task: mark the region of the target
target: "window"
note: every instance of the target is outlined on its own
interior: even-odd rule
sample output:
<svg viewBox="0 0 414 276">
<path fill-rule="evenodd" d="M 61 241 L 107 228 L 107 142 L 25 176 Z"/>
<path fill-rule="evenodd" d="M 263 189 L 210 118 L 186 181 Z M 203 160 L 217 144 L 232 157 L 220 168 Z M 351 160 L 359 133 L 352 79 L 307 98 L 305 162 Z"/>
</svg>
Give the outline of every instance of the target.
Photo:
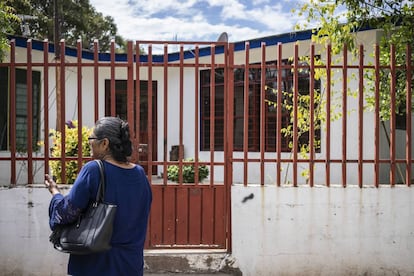
<svg viewBox="0 0 414 276">
<path fill-rule="evenodd" d="M 17 152 L 27 152 L 27 120 L 28 116 L 27 111 L 27 70 L 21 69 L 16 69 L 16 148 Z M 9 68 L 2 67 L 0 70 L 0 150 L 9 150 L 10 146 L 10 76 Z M 32 71 L 32 106 L 33 114 L 28 115 L 32 117 L 32 132 L 33 136 L 32 145 L 33 150 L 37 150 L 38 146 L 40 125 L 40 72 L 36 71 Z"/>
<path fill-rule="evenodd" d="M 261 69 L 257 66 L 249 69 L 249 103 L 248 114 L 249 118 L 248 123 L 248 147 L 249 151 L 260 151 L 260 109 Z M 235 69 L 234 74 L 234 151 L 243 151 L 244 119 L 244 78 L 245 73 L 244 69 Z M 200 71 L 201 101 L 201 150 L 210 150 L 210 127 L 211 121 L 210 114 L 211 110 L 210 83 L 211 70 L 204 70 Z M 223 69 L 215 69 L 215 99 L 214 108 L 215 112 L 214 121 L 215 125 L 214 134 L 214 150 L 224 150 L 224 84 Z M 272 152 L 276 151 L 277 142 L 276 135 L 277 114 L 275 106 L 265 104 L 265 151 Z M 277 77 L 276 62 L 269 62 L 266 70 L 265 97 L 267 101 L 276 102 Z M 282 90 L 289 92 L 293 91 L 293 74 L 290 69 L 283 69 L 282 76 Z M 309 74 L 305 73 L 299 73 L 299 81 L 298 85 L 300 95 L 309 95 Z M 282 113 L 282 128 L 286 128 L 290 123 L 290 112 L 283 108 Z M 291 138 L 282 135 L 281 142 L 281 147 L 283 152 L 290 152 L 289 145 Z M 305 143 L 308 143 L 309 137 L 308 133 L 303 133 L 299 140 L 299 146 Z M 320 140 L 320 129 L 315 129 L 315 139 Z M 315 89 L 320 91 L 320 81 L 315 81 Z M 284 60 L 284 65 L 288 64 L 288 60 Z M 288 100 L 288 96 L 284 96 L 284 100 Z"/>
</svg>

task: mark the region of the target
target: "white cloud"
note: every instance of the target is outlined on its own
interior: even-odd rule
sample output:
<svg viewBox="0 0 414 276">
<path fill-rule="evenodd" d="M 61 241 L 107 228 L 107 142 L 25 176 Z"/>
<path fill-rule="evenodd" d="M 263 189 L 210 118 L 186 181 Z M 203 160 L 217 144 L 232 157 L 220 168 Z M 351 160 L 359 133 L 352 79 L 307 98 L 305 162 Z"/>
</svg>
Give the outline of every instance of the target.
<svg viewBox="0 0 414 276">
<path fill-rule="evenodd" d="M 268 4 L 272 1 L 268 0 L 253 0 L 252 3 L 254 6 L 260 5 L 263 4 Z"/>
<path fill-rule="evenodd" d="M 224 19 L 233 18 L 243 18 L 244 20 L 246 13 L 246 6 L 240 3 L 236 0 L 230 0 L 226 1 L 222 1 L 226 3 L 227 4 L 223 5 L 222 15 Z"/>
<path fill-rule="evenodd" d="M 180 14 L 186 14 L 186 11 L 192 7 L 197 1 L 195 0 L 184 0 L 180 1 L 172 0 L 136 0 L 134 1 L 129 1 L 134 10 L 140 15 L 147 17 L 149 17 L 154 14 L 162 12 L 174 13 L 176 12 Z"/>
<path fill-rule="evenodd" d="M 176 36 L 177 40 L 208 41 L 215 40 L 221 32 L 226 31 L 229 35 L 230 41 L 240 41 L 275 34 L 279 34 L 293 30 L 293 26 L 297 20 L 293 15 L 282 10 L 281 1 L 275 0 L 255 0 L 251 1 L 231 0 L 184 0 L 180 1 L 172 0 L 90 0 L 91 5 L 95 7 L 97 11 L 113 17 L 118 29 L 119 34 L 126 39 L 135 40 L 173 40 Z M 293 8 L 293 4 L 297 1 L 282 2 L 285 7 L 289 3 Z M 211 13 L 213 9 L 215 13 Z"/>
</svg>

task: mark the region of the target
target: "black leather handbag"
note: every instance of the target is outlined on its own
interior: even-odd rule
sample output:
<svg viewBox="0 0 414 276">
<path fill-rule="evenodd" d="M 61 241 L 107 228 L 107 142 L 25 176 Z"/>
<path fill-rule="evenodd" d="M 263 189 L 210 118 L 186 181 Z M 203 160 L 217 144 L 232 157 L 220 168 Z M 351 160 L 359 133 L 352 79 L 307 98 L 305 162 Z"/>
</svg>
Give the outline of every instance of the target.
<svg viewBox="0 0 414 276">
<path fill-rule="evenodd" d="M 96 160 L 99 165 L 101 178 L 95 202 L 89 205 L 86 211 L 80 215 L 79 219 L 73 224 L 58 226 L 53 232 L 50 237 L 50 241 L 54 244 L 54 248 L 61 252 L 76 254 L 90 254 L 109 250 L 111 247 L 110 241 L 112 236 L 113 224 L 117 206 L 112 204 L 108 204 L 104 202 L 105 184 L 105 177 L 103 164 L 101 160 Z"/>
</svg>

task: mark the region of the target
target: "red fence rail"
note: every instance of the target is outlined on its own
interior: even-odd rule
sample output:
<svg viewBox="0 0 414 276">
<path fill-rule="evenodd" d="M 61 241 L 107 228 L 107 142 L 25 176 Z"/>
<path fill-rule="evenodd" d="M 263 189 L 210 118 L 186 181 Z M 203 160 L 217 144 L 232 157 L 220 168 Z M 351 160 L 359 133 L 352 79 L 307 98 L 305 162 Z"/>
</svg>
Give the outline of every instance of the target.
<svg viewBox="0 0 414 276">
<path fill-rule="evenodd" d="M 188 78 L 194 85 L 194 124 L 191 128 L 194 141 L 192 147 L 196 166 L 200 165 L 199 161 L 200 153 L 208 151 L 206 164 L 210 167 L 210 185 L 214 185 L 216 176 L 221 182 L 265 185 L 267 175 L 272 175 L 273 183 L 279 186 L 287 182 L 295 186 L 300 185 L 301 180 L 299 167 L 306 166 L 308 171 L 306 183 L 311 186 L 315 186 L 315 174 L 323 163 L 324 185 L 339 184 L 345 187 L 350 184 L 380 186 L 380 171 L 389 166 L 389 184 L 394 185 L 400 181 L 409 186 L 412 181 L 413 160 L 412 155 L 412 108 L 413 64 L 411 46 L 407 47 L 405 64 L 397 64 L 394 46 L 390 50 L 391 64 L 380 64 L 379 46 L 375 46 L 373 64 L 367 64 L 364 54 L 365 48 L 360 45 L 357 65 L 349 62 L 347 47 L 343 47 L 342 64 L 335 64 L 329 46 L 324 53 L 324 64 L 315 64 L 315 46 L 311 45 L 308 50 L 309 62 L 306 66 L 300 63 L 301 56 L 299 46 L 294 46 L 293 63 L 283 64 L 284 44 L 271 47 L 261 44 L 261 56 L 258 62 L 252 64 L 250 44 L 245 44 L 243 58 L 235 57 L 234 43 L 215 43 L 136 41 L 135 45 L 129 42 L 125 60 L 119 59 L 114 43 L 109 54 L 98 53 L 98 42 L 94 43 L 94 52 L 85 52 L 79 42 L 75 50 L 66 48 L 63 40 L 60 44 L 60 59 L 51 60 L 50 45 L 46 40 L 40 50 L 34 50 L 32 41 L 28 39 L 24 59 L 21 46 L 17 47 L 15 41 L 11 41 L 9 60 L 0 66 L 9 68 L 8 81 L 9 107 L 7 111 L 8 141 L 6 153 L 0 156 L 0 161 L 7 165 L 11 187 L 17 184 L 17 172 L 23 161 L 27 167 L 27 184 L 36 182 L 33 162 L 42 162 L 45 174 L 49 172 L 49 160 L 60 160 L 62 164 L 62 176 L 65 181 L 65 160 L 76 160 L 79 166 L 88 159 L 79 149 L 77 157 L 67 157 L 62 151 L 61 158 L 51 157 L 49 152 L 50 142 L 44 138 L 49 136 L 50 120 L 50 94 L 53 77 L 60 92 L 55 102 L 61 107 L 56 120 L 62 124 L 67 118 L 67 80 L 68 70 L 76 70 L 76 89 L 70 88 L 70 94 L 75 90 L 77 95 L 77 120 L 81 126 L 84 122 L 85 105 L 82 99 L 87 92 L 84 87 L 85 69 L 92 68 L 93 108 L 94 120 L 105 113 L 99 100 L 103 95 L 100 82 L 105 69 L 109 68 L 110 98 L 116 99 L 116 79 L 127 79 L 127 110 L 136 110 L 127 114 L 128 121 L 140 122 L 139 103 L 132 99 L 142 97 L 139 84 L 134 86 L 134 81 L 145 79 L 150 83 L 156 79 L 163 88 L 162 94 L 164 99 L 161 112 L 164 124 L 161 128 L 164 142 L 168 139 L 169 106 L 167 99 L 171 98 L 170 75 L 171 68 L 178 68 L 178 127 L 179 161 L 168 161 L 168 143 L 163 144 L 157 158 L 151 145 L 154 128 L 152 114 L 149 107 L 146 116 L 148 132 L 148 159 L 141 162 L 147 165 L 149 175 L 153 175 L 155 166 L 165 171 L 170 164 L 179 164 L 181 178 L 184 154 L 182 150 L 186 134 L 185 117 Z M 292 111 L 291 122 L 293 137 L 299 137 L 299 110 L 300 70 L 307 70 L 310 80 L 314 79 L 317 70 L 325 70 L 325 77 L 321 81 L 325 91 L 325 116 L 321 138 L 320 153 L 315 150 L 316 133 L 315 124 L 309 124 L 309 152 L 303 158 L 298 150 L 300 142 L 298 138 L 291 139 L 292 149 L 288 155 L 282 151 L 283 138 L 283 75 L 286 70 L 292 72 Z M 32 70 L 42 70 L 42 129 L 39 139 L 44 139 L 44 151 L 34 156 L 31 142 L 34 138 L 32 117 L 27 115 L 27 149 L 24 154 L 19 153 L 16 144 L 16 68 L 24 68 L 26 72 L 26 91 L 33 91 Z M 223 158 L 216 158 L 217 120 L 214 115 L 219 111 L 213 103 L 209 105 L 210 127 L 200 130 L 200 70 L 224 70 L 224 99 L 225 109 L 223 139 Z M 234 132 L 236 93 L 234 72 L 239 69 L 244 71 L 243 91 L 249 91 L 251 84 L 251 69 L 260 72 L 260 103 L 258 107 L 258 150 L 252 154 L 250 141 L 255 138 L 249 131 L 251 124 L 251 99 L 248 93 L 243 93 L 243 134 L 241 155 L 236 152 L 234 142 L 237 136 Z M 347 115 L 341 117 L 340 157 L 333 157 L 333 147 L 338 147 L 338 140 L 332 141 L 333 88 L 334 84 L 333 71 L 341 71 L 342 86 L 338 91 L 342 93 L 341 114 L 350 114 L 348 91 L 351 71 L 357 73 L 357 115 L 351 122 Z M 388 157 L 381 156 L 380 83 L 380 71 L 389 70 L 391 116 L 388 123 L 390 145 Z M 275 152 L 270 154 L 266 148 L 267 118 L 265 71 L 275 69 L 277 73 L 274 77 L 276 95 Z M 396 138 L 396 81 L 402 71 L 406 77 L 406 105 L 404 139 Z M 365 73 L 370 70 L 375 76 L 374 90 L 376 94 L 372 121 L 369 126 L 365 118 Z M 310 81 L 308 90 L 310 105 L 308 116 L 314 122 L 316 114 L 315 81 Z M 216 102 L 218 97 L 216 74 L 210 74 L 210 102 Z M 369 150 L 373 151 L 372 157 L 366 157 L 365 132 L 374 128 L 374 141 Z M 353 163 L 357 165 L 357 183 L 349 183 L 350 167 Z M 369 164 L 374 170 L 372 182 L 365 182 L 364 168 Z M 209 145 L 200 149 L 201 134 L 204 130 L 209 130 Z M 172 61 L 167 48 L 172 45 L 179 45 L 178 58 Z M 282 180 L 283 166 L 292 166 L 292 171 L 289 181 Z M 26 93 L 27 113 L 32 114 L 33 93 Z M 148 85 L 148 106 L 153 106 L 153 87 Z M 397 157 L 396 147 L 405 144 L 404 157 Z M 160 54 L 153 54 L 153 45 L 162 45 L 164 51 Z M 112 100 L 108 114 L 116 115 L 116 102 Z M 348 141 L 349 133 L 358 132 L 356 143 Z M 341 171 L 336 174 L 333 182 L 332 166 L 341 165 Z M 201 55 L 199 46 L 209 47 L 208 57 Z M 148 45 L 144 59 L 139 52 L 142 45 Z M 269 53 L 273 54 L 276 65 L 269 65 Z M 137 132 L 134 137 L 135 144 L 140 144 L 140 137 Z M 65 60 L 71 50 L 75 61 Z M 357 151 L 356 158 L 349 158 L 350 151 Z M 42 59 L 33 60 L 34 53 L 42 55 Z M 242 173 L 234 172 L 240 162 Z M 65 148 L 65 133 L 64 131 L 61 147 Z M 223 167 L 223 172 L 218 176 L 217 167 Z M 224 47 L 223 52 L 215 52 L 217 47 Z M 168 181 L 165 173 L 162 180 L 165 185 Z M 252 164 L 258 164 L 258 170 L 252 168 Z M 88 61 L 84 56 L 88 54 L 92 57 Z M 219 64 L 216 60 L 221 55 L 222 59 Z M 128 73 L 119 73 L 124 68 Z M 193 48 L 186 51 L 183 46 Z M 16 50 L 20 52 L 16 61 Z M 242 174 L 241 180 L 234 179 Z M 192 67 L 192 73 L 185 72 Z M 257 175 L 252 182 L 251 175 Z M 136 125 L 135 132 L 141 129 Z M 272 170 L 267 168 L 273 164 Z"/>
<path fill-rule="evenodd" d="M 260 180 L 255 183 L 265 185 L 265 163 L 276 163 L 276 170 L 272 170 L 278 186 L 283 185 L 281 174 L 283 164 L 290 164 L 292 168 L 291 182 L 293 186 L 298 186 L 298 165 L 307 164 L 309 169 L 308 184 L 312 187 L 315 181 L 315 164 L 325 163 L 325 185 L 329 187 L 332 183 L 331 165 L 340 164 L 341 168 L 339 174 L 340 182 L 334 182 L 345 187 L 349 184 L 349 165 L 358 164 L 357 171 L 351 172 L 358 175 L 356 183 L 360 188 L 364 185 L 373 185 L 378 188 L 380 184 L 389 184 L 393 186 L 397 184 L 396 175 L 400 173 L 400 181 L 409 186 L 413 182 L 412 175 L 413 164 L 412 153 L 413 138 L 412 133 L 412 89 L 413 85 L 412 72 L 412 50 L 408 44 L 406 52 L 406 58 L 403 64 L 397 64 L 395 57 L 397 51 L 393 45 L 390 52 L 391 58 L 390 64 L 380 64 L 380 46 L 375 46 L 375 58 L 373 64 L 365 64 L 364 45 L 359 46 L 358 64 L 349 64 L 347 46 L 343 47 L 342 64 L 334 64 L 330 45 L 327 46 L 325 64 L 321 65 L 315 65 L 315 47 L 311 45 L 309 51 L 310 55 L 309 64 L 305 66 L 309 71 L 309 75 L 311 80 L 315 78 L 315 70 L 325 70 L 326 74 L 324 81 L 326 93 L 325 143 L 321 146 L 324 156 L 315 152 L 315 124 L 309 124 L 309 150 L 306 157 L 299 157 L 298 144 L 298 116 L 304 116 L 298 113 L 298 104 L 299 84 L 298 75 L 300 68 L 299 46 L 295 44 L 293 62 L 287 69 L 293 71 L 293 99 L 291 117 L 293 135 L 291 157 L 287 158 L 283 157 L 281 148 L 283 136 L 281 132 L 283 103 L 282 86 L 284 65 L 279 61 L 277 66 L 278 75 L 277 79 L 277 122 L 276 141 L 277 149 L 275 158 L 265 157 L 265 141 L 261 141 L 260 154 L 253 158 L 249 158 L 250 151 L 248 146 L 249 134 L 247 130 L 249 126 L 249 97 L 245 94 L 244 102 L 244 118 L 243 155 L 232 159 L 234 165 L 238 162 L 243 164 L 243 175 L 242 184 L 249 185 L 248 175 L 250 171 L 248 165 L 254 163 L 260 163 Z M 389 79 L 390 85 L 390 119 L 385 123 L 389 125 L 389 157 L 380 157 L 380 124 L 385 124 L 380 118 L 380 91 L 381 81 L 380 74 L 381 70 L 388 70 L 390 75 Z M 332 141 L 332 121 L 331 116 L 333 111 L 332 102 L 334 82 L 331 75 L 334 70 L 340 70 L 342 86 L 339 90 L 341 97 L 341 141 Z M 396 92 L 397 70 L 405 75 L 406 90 L 405 103 L 406 112 L 403 117 L 405 127 L 403 139 L 396 139 L 397 126 L 396 121 Z M 373 121 L 369 125 L 364 121 L 365 111 L 365 75 L 368 70 L 374 71 L 375 77 L 375 108 Z M 349 106 L 350 97 L 348 95 L 351 71 L 357 71 L 357 118 L 351 123 L 347 115 L 351 112 Z M 374 142 L 370 148 L 375 152 L 372 158 L 366 157 L 366 148 L 365 134 L 373 126 L 375 130 Z M 308 115 L 312 123 L 315 119 L 315 107 L 314 82 L 310 80 L 309 89 L 310 106 Z M 245 76 L 244 83 L 245 91 L 249 89 L 249 78 L 248 69 L 253 66 L 248 64 L 250 51 L 248 43 L 245 48 Z M 380 182 L 380 164 L 389 164 L 389 182 Z M 374 164 L 373 182 L 364 182 L 364 166 Z M 267 61 L 264 57 L 267 51 L 265 45 L 262 45 L 262 57 L 260 63 L 263 72 Z M 337 158 L 332 157 L 332 144 L 341 148 L 341 155 Z M 349 132 L 358 132 L 358 142 L 352 145 L 349 138 Z M 404 158 L 397 158 L 396 149 L 397 145 L 404 145 Z M 277 51 L 278 61 L 282 60 L 283 52 L 282 44 L 278 44 Z M 262 139 L 264 136 L 264 113 L 260 112 Z M 357 152 L 357 159 L 352 159 L 348 157 L 350 148 Z M 264 78 L 261 79 L 261 96 L 263 96 Z M 404 165 L 403 174 L 398 164 Z"/>
</svg>

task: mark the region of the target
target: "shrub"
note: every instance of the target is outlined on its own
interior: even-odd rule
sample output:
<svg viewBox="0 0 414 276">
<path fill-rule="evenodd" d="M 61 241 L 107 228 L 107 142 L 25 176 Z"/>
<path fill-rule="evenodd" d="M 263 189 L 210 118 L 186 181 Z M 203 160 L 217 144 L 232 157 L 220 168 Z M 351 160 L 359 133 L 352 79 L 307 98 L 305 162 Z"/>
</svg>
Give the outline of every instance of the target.
<svg viewBox="0 0 414 276">
<path fill-rule="evenodd" d="M 184 183 L 194 183 L 195 171 L 194 164 L 184 164 L 182 168 L 183 180 Z M 179 166 L 177 165 L 172 165 L 167 167 L 167 178 L 170 180 L 177 182 L 179 181 Z M 207 166 L 205 165 L 199 165 L 198 173 L 199 175 L 199 182 L 202 182 L 209 174 L 209 170 Z M 194 158 L 187 158 L 189 159 L 185 159 L 182 161 L 190 162 L 194 162 Z"/>
<path fill-rule="evenodd" d="M 78 135 L 77 120 L 73 121 L 68 121 L 65 126 L 66 139 L 65 144 L 65 156 L 72 156 L 76 157 L 78 152 Z M 51 157 L 60 157 L 61 151 L 61 131 L 51 130 L 50 135 L 52 138 L 52 142 L 53 146 L 51 149 Z M 66 161 L 66 184 L 73 184 L 78 174 L 78 170 L 77 161 Z M 93 130 L 86 127 L 82 127 L 82 156 L 90 156 L 90 148 L 88 138 Z M 61 173 L 62 169 L 61 161 L 57 160 L 52 160 L 54 161 L 50 161 L 51 172 L 55 179 L 56 183 L 62 183 Z M 84 164 L 85 162 L 81 163 Z"/>
</svg>

